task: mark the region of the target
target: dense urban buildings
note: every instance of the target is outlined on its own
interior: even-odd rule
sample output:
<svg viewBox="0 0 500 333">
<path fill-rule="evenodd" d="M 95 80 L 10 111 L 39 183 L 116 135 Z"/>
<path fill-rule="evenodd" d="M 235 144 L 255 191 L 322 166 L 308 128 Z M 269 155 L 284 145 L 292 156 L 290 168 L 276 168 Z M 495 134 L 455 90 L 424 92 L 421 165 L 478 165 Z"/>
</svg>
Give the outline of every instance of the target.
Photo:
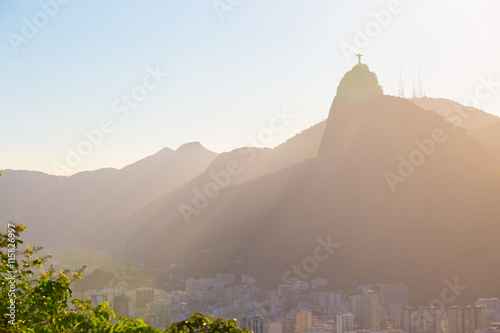
<svg viewBox="0 0 500 333">
<path fill-rule="evenodd" d="M 484 307 L 474 306 L 467 306 L 463 307 L 455 306 L 448 309 L 448 323 L 449 333 L 474 333 L 478 329 L 482 329 L 486 328 L 486 316 Z"/>
<path fill-rule="evenodd" d="M 442 331 L 441 324 L 441 310 L 436 307 L 408 307 L 402 310 L 402 324 L 404 332 L 413 333 L 439 333 Z"/>
<path fill-rule="evenodd" d="M 500 322 L 500 299 L 496 298 L 481 298 L 476 302 L 476 306 L 484 307 L 486 316 L 487 322 L 491 323 L 496 322 Z"/>
<path fill-rule="evenodd" d="M 255 333 L 266 333 L 265 330 L 265 320 L 263 316 L 259 313 L 253 312 L 251 312 L 246 314 L 240 318 L 238 323 L 239 327 Z"/>
<path fill-rule="evenodd" d="M 314 283 L 307 281 L 295 281 L 290 284 L 280 284 L 273 290 L 262 288 L 262 282 L 248 275 L 238 277 L 234 274 L 223 273 L 208 278 L 179 280 L 185 287 L 169 291 L 148 286 L 131 286 L 121 282 L 109 287 L 105 286 L 82 292 L 75 292 L 73 297 L 90 299 L 93 303 L 109 302 L 116 315 L 141 318 L 148 324 L 161 329 L 166 328 L 171 322 L 183 320 L 195 312 L 199 312 L 219 318 L 238 319 L 238 326 L 257 333 L 368 333 L 372 332 L 391 333 L 500 333 L 498 321 L 500 313 L 500 302 L 498 298 L 481 298 L 472 306 L 454 306 L 450 303 L 447 309 L 430 306 L 409 306 L 408 287 L 400 283 L 388 284 L 360 285 L 348 293 L 328 288 L 327 280 L 323 278 L 316 278 Z"/>
</svg>

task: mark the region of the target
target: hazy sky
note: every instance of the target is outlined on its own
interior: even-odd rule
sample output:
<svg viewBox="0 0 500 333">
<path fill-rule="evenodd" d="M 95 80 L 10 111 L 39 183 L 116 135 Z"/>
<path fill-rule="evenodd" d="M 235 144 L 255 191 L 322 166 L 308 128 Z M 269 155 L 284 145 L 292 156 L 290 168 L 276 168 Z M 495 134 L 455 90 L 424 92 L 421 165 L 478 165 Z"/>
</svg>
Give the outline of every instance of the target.
<svg viewBox="0 0 500 333">
<path fill-rule="evenodd" d="M 275 146 L 296 133 L 326 118 L 339 80 L 356 62 L 355 57 L 346 58 L 341 48 L 348 44 L 365 54 L 363 59 L 378 76 L 386 94 L 398 95 L 399 67 L 402 67 L 406 94 L 412 95 L 412 80 L 416 80 L 419 67 L 427 96 L 448 98 L 461 102 L 475 94 L 481 78 L 493 81 L 489 91 L 483 88 L 479 108 L 500 116 L 500 72 L 499 61 L 500 1 L 360 0 L 355 1 L 315 0 L 228 0 L 184 1 L 74 0 L 62 5 L 54 0 L 29 1 L 10 0 L 0 2 L 0 169 L 23 169 L 57 173 L 53 165 L 66 165 L 68 173 L 110 166 L 119 168 L 166 147 L 174 149 L 186 142 L 199 141 L 208 149 L 218 152 L 232 150 L 269 127 L 277 109 L 295 115 L 279 133 L 258 142 L 262 146 Z M 83 133 L 100 126 L 108 133 L 93 136 L 95 144 L 89 143 Z M 78 160 L 65 161 L 69 150 L 85 152 Z M 132 94 L 137 97 L 128 104 L 121 99 Z M 153 79 L 150 71 L 168 72 Z M 359 37 L 359 31 L 368 31 L 368 40 Z"/>
</svg>

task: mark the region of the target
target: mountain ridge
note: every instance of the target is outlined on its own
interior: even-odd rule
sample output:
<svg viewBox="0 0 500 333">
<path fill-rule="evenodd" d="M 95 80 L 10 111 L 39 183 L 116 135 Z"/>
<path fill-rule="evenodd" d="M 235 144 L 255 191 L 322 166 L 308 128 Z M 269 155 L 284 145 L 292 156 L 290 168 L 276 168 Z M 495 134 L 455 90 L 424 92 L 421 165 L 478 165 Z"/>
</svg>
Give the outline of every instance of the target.
<svg viewBox="0 0 500 333">
<path fill-rule="evenodd" d="M 284 273 L 310 256 L 320 237 L 340 244 L 327 259 L 306 275 L 308 279 L 319 276 L 329 278 L 331 288 L 342 288 L 347 281 L 372 281 L 403 282 L 410 286 L 412 303 L 424 305 L 439 295 L 444 280 L 457 277 L 469 287 L 459 301 L 464 304 L 486 294 L 500 295 L 500 288 L 495 278 L 500 272 L 495 264 L 500 245 L 494 237 L 500 232 L 498 220 L 500 213 L 495 201 L 500 195 L 500 162 L 493 146 L 486 143 L 495 141 L 496 120 L 478 109 L 472 125 L 457 126 L 444 113 L 452 101 L 438 100 L 434 111 L 433 100 L 410 100 L 383 94 L 375 74 L 362 64 L 348 71 L 339 85 L 326 120 L 274 149 L 242 148 L 215 156 L 201 172 L 180 186 L 119 217 L 93 216 L 81 223 L 81 242 L 92 240 L 94 246 L 120 245 L 131 249 L 125 255 L 129 260 L 161 266 L 180 261 L 190 263 L 193 276 L 201 277 L 224 271 L 249 274 L 264 279 L 269 287 L 283 282 Z"/>
</svg>

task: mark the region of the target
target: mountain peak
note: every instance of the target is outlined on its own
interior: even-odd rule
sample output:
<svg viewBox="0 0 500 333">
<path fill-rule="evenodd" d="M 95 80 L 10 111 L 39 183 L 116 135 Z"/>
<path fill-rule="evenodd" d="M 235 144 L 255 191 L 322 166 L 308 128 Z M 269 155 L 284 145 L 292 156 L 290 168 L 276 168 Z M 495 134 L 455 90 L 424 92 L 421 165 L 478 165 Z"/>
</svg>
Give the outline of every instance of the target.
<svg viewBox="0 0 500 333">
<path fill-rule="evenodd" d="M 206 150 L 202 145 L 200 142 L 196 141 L 197 142 L 192 142 L 184 144 L 177 148 L 176 152 L 185 151 L 191 151 L 202 150 Z"/>
<path fill-rule="evenodd" d="M 164 148 L 157 152 L 156 155 L 167 156 L 165 155 L 170 155 L 173 151 L 173 150 L 167 147 L 164 147 Z"/>
<path fill-rule="evenodd" d="M 337 94 L 336 98 L 346 102 L 355 102 L 371 97 L 383 94 L 381 86 L 379 85 L 377 77 L 375 73 L 371 72 L 366 64 L 359 63 L 346 73 L 340 82 L 337 90 Z"/>
</svg>

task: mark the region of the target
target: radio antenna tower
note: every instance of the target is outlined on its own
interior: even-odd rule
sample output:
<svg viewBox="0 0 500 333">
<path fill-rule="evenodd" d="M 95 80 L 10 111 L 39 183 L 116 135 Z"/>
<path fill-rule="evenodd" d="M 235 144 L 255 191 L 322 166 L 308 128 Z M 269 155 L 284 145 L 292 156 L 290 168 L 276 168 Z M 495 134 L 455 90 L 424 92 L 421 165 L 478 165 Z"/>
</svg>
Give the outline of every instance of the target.
<svg viewBox="0 0 500 333">
<path fill-rule="evenodd" d="M 419 94 L 419 98 L 420 98 L 424 97 L 423 88 L 421 78 L 420 72 L 420 68 L 419 67 L 418 73 L 419 89 L 418 88 Z"/>
</svg>

